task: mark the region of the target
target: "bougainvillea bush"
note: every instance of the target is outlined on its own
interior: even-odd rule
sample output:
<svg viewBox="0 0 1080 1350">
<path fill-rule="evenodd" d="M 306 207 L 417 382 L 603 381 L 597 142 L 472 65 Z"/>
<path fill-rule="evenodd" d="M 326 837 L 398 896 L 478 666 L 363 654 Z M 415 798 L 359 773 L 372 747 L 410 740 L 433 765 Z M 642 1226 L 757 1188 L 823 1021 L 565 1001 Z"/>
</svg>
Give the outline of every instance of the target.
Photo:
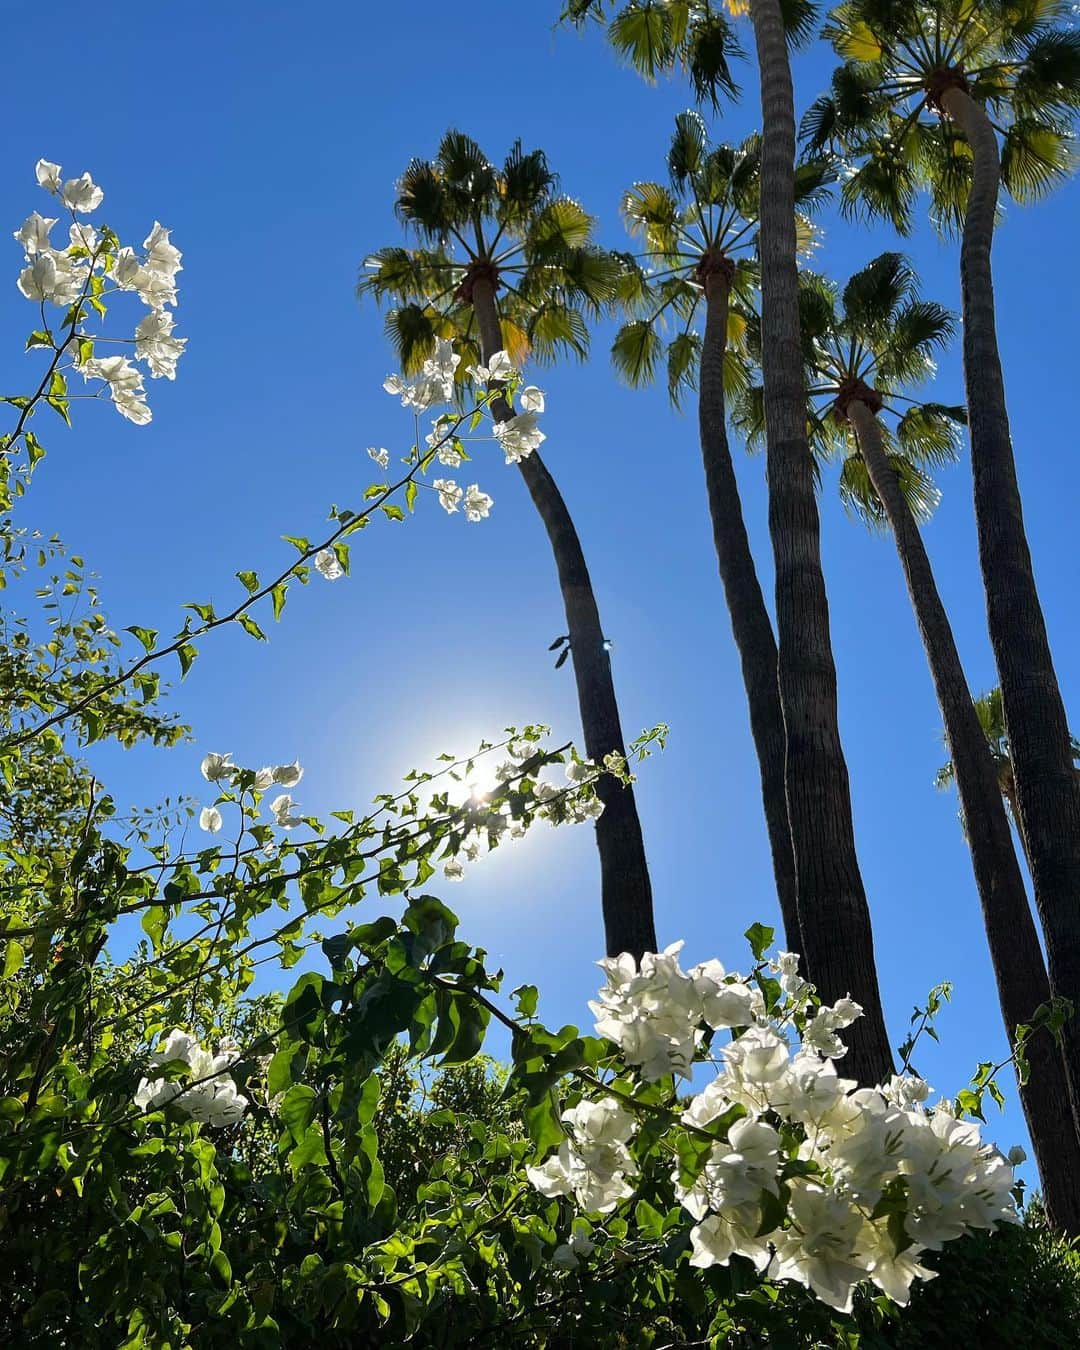
<svg viewBox="0 0 1080 1350">
<path fill-rule="evenodd" d="M 467 459 L 466 440 L 484 435 L 490 396 L 460 406 L 459 356 L 444 339 L 416 378 L 389 377 L 386 387 L 413 414 L 415 442 L 400 455 L 401 471 L 369 486 L 356 509 L 335 508 L 321 537 L 287 536 L 288 561 L 239 573 L 236 603 L 225 612 L 194 600 L 171 637 L 140 623 L 116 632 L 104 617 L 81 560 L 23 530 L 12 514 L 46 448 L 35 427 L 52 413 L 69 423 L 78 389 L 142 426 L 152 417 L 143 379 L 174 378 L 185 340 L 174 335 L 180 252 L 158 222 L 137 250 L 86 218 L 102 206 L 102 188 L 43 159 L 36 174 L 58 215 L 32 214 L 14 234 L 23 254 L 17 289 L 39 316 L 26 347 L 40 364 L 30 393 L 6 398 L 13 422 L 4 436 L 3 580 L 9 595 L 38 604 L 28 618 L 8 614 L 0 663 L 0 770 L 4 787 L 0 849 L 0 1339 L 8 1345 L 89 1347 L 494 1345 L 800 1344 L 886 1325 L 933 1271 L 937 1253 L 1017 1221 L 1012 1161 L 983 1139 L 977 1119 L 1000 1066 L 982 1065 L 972 1088 L 933 1104 L 905 1049 L 900 1073 L 877 1087 L 843 1077 L 844 1031 L 861 1013 L 849 998 L 824 1007 L 789 952 L 772 952 L 772 931 L 754 925 L 747 968 L 736 974 L 712 958 L 684 969 L 680 949 L 604 960 L 593 1035 L 543 1026 L 535 987 L 504 993 L 482 950 L 464 939 L 440 892 L 485 855 L 535 829 L 588 823 L 602 810 L 595 786 L 605 774 L 624 782 L 665 733 L 659 727 L 599 765 L 530 724 L 413 774 L 364 813 L 347 808 L 322 821 L 303 811 L 300 762 L 243 766 L 222 749 L 204 755 L 200 787 L 145 815 L 124 816 L 80 756 L 90 742 L 174 744 L 186 731 L 160 707 L 163 663 L 183 676 L 217 629 L 237 625 L 259 641 L 303 584 L 341 581 L 361 530 L 400 526 L 428 488 L 444 509 L 480 523 L 494 504 L 482 489 L 431 475 Z M 536 450 L 545 397 L 500 354 L 489 364 L 520 410 L 495 436 L 509 463 Z M 251 996 L 257 970 L 303 963 L 304 971 L 281 996 Z M 482 1057 L 493 1024 L 505 1069 Z M 447 404 L 426 436 L 418 416 Z M 372 447 L 371 462 L 388 471 L 390 451 Z"/>
</svg>

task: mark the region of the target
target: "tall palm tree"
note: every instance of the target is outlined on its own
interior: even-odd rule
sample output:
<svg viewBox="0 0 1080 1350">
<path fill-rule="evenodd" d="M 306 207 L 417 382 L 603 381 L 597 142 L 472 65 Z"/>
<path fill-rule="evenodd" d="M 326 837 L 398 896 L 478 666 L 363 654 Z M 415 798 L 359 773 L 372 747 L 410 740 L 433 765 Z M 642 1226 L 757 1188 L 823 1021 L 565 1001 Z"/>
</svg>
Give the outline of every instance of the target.
<svg viewBox="0 0 1080 1350">
<path fill-rule="evenodd" d="M 850 279 L 842 294 L 818 277 L 804 283 L 803 315 L 813 427 L 824 443 L 837 442 L 848 452 L 840 480 L 845 497 L 873 521 L 886 521 L 891 528 L 926 651 L 950 746 L 1002 1012 L 1010 1039 L 1050 995 L 1049 981 L 998 784 L 998 775 L 964 674 L 949 621 L 938 591 L 917 521 L 931 510 L 937 494 L 923 469 L 953 455 L 964 410 L 935 403 L 917 403 L 902 391 L 932 373 L 934 349 L 949 340 L 953 319 L 941 306 L 918 299 L 914 275 L 900 254 L 886 252 Z M 1043 1032 L 1031 1041 L 1032 1075 L 1020 1093 L 1052 1219 L 1071 1233 L 1080 1232 L 1080 1143 L 1069 1103 L 1065 1067 L 1060 1048 Z"/>
<path fill-rule="evenodd" d="M 848 773 L 839 734 L 835 669 L 821 556 L 814 467 L 808 442 L 799 322 L 795 177 L 796 133 L 788 41 L 806 32 L 813 10 L 800 0 L 748 0 L 760 76 L 762 135 L 759 211 L 769 523 L 775 565 L 779 687 L 785 726 L 785 783 L 794 852 L 799 922 L 808 965 L 826 1000 L 852 994 L 866 1013 L 849 1031 L 849 1065 L 860 1081 L 878 1081 L 892 1070 L 892 1060 L 878 986 L 869 909 L 856 853 Z M 699 92 L 715 99 L 734 88 L 729 64 L 736 47 L 729 23 L 709 0 L 646 0 L 618 8 L 607 24 L 612 43 L 647 76 L 681 64 Z M 569 0 L 565 14 L 579 23 L 592 16 L 609 20 L 604 0 Z"/>
<path fill-rule="evenodd" d="M 990 250 L 1001 186 L 1020 203 L 1039 197 L 1062 179 L 1075 156 L 1071 124 L 1080 101 L 1080 33 L 1063 23 L 1070 7 L 1061 0 L 943 0 L 852 0 L 833 11 L 827 33 L 846 62 L 834 75 L 832 93 L 812 107 L 803 128 L 813 147 L 835 144 L 859 166 L 843 190 L 848 209 L 888 216 L 901 230 L 909 227 L 917 191 L 929 190 L 934 216 L 943 227 L 962 225 L 961 267 L 964 367 L 970 421 L 975 510 L 989 627 L 1010 740 L 1021 828 L 1027 847 L 1047 950 L 1051 988 L 1072 1001 L 1076 1013 L 1065 1028 L 1074 1112 L 1080 1118 L 1080 783 L 1073 771 L 1067 720 L 1037 591 L 1023 519 L 996 333 Z"/>
<path fill-rule="evenodd" d="M 445 134 L 434 161 L 412 160 L 399 182 L 396 209 L 401 221 L 418 235 L 422 248 L 390 248 L 369 257 L 360 290 L 402 302 L 387 320 L 406 372 L 421 363 L 438 337 L 457 337 L 458 351 L 490 365 L 497 352 L 508 351 L 518 364 L 528 352 L 545 359 L 564 349 L 584 354 L 588 339 L 586 320 L 611 298 L 618 267 L 614 259 L 590 243 L 593 221 L 577 203 L 557 194 L 556 180 L 540 150 L 525 154 L 517 144 L 500 168 L 492 164 L 473 140 L 453 130 Z M 581 543 L 565 500 L 536 450 L 518 459 L 518 466 L 546 530 L 558 570 L 587 755 L 599 764 L 611 753 L 625 754 L 609 652 Z M 633 789 L 605 774 L 596 789 L 605 807 L 595 826 L 601 866 L 603 916 L 608 954 L 657 950 L 650 879 Z M 516 417 L 498 379 L 488 381 L 493 418 L 504 424 Z M 458 368 L 463 374 L 474 363 L 466 358 Z"/>
<path fill-rule="evenodd" d="M 618 373 L 634 387 L 654 379 L 666 347 L 660 330 L 670 316 L 680 329 L 666 344 L 668 392 L 677 407 L 685 391 L 697 389 L 699 430 L 714 543 L 748 700 L 775 879 L 788 946 L 803 951 L 797 911 L 794 862 L 784 780 L 785 738 L 778 684 L 776 642 L 747 536 L 726 430 L 726 386 L 737 391 L 745 381 L 745 364 L 738 351 L 746 321 L 742 310 L 757 290 L 756 239 L 761 138 L 753 135 L 739 146 L 710 146 L 705 123 L 696 111 L 679 114 L 668 156 L 668 183 L 638 182 L 623 195 L 622 212 L 629 232 L 644 248 L 631 259 L 624 277 L 624 304 L 634 317 L 618 331 L 611 353 Z M 811 204 L 830 177 L 827 160 L 801 167 L 799 185 L 800 205 Z M 693 327 L 700 311 L 704 311 L 704 335 Z"/>
</svg>

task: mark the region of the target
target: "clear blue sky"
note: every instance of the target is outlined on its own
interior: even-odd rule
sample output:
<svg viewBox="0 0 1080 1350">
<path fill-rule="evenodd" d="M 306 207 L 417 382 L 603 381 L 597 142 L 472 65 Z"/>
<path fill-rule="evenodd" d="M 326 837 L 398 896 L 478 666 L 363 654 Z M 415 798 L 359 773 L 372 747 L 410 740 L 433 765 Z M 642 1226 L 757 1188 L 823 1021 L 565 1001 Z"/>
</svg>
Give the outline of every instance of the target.
<svg viewBox="0 0 1080 1350">
<path fill-rule="evenodd" d="M 9 24 L 6 94 L 11 116 L 0 152 L 9 230 L 45 201 L 32 176 L 39 155 L 91 172 L 107 191 L 103 219 L 140 241 L 156 216 L 184 251 L 178 331 L 191 338 L 175 384 L 152 383 L 153 425 L 136 430 L 104 407 L 80 405 L 74 434 L 44 423 L 49 451 L 22 519 L 60 533 L 98 572 L 111 621 L 171 630 L 183 601 L 232 598 L 237 568 L 269 569 L 289 554 L 281 533 L 316 534 L 329 504 L 355 505 L 370 478 L 367 445 L 407 449 L 412 425 L 379 385 L 392 364 L 377 310 L 353 299 L 358 264 L 369 250 L 401 238 L 391 210 L 395 178 L 412 155 L 429 155 L 450 123 L 473 134 L 500 159 L 515 136 L 546 149 L 567 190 L 600 216 L 604 241 L 622 244 L 618 194 L 636 178 L 660 177 L 673 115 L 690 103 L 678 82 L 651 89 L 617 64 L 598 38 L 553 31 L 559 1 L 359 4 L 150 6 L 117 0 L 100 14 L 61 0 L 47 24 Z M 518 476 L 485 447 L 475 475 L 497 502 L 483 526 L 444 516 L 430 500 L 406 526 L 379 525 L 357 541 L 351 579 L 297 593 L 268 646 L 228 632 L 211 641 L 172 702 L 197 736 L 174 753 L 110 752 L 96 758 L 120 802 L 202 789 L 197 762 L 211 748 L 253 764 L 300 756 L 308 772 L 296 796 L 316 812 L 359 805 L 444 749 L 464 751 L 510 722 L 549 721 L 560 735 L 578 734 L 570 668 L 555 672 L 546 646 L 564 627 L 551 555 Z M 662 392 L 628 393 L 613 380 L 601 331 L 590 363 L 540 374 L 549 395 L 544 453 L 576 516 L 615 653 L 616 678 L 627 732 L 664 720 L 672 726 L 668 752 L 641 769 L 639 791 L 662 942 L 685 936 L 690 959 L 743 960 L 745 927 L 777 916 L 745 701 L 712 551 L 693 416 L 672 414 Z M 938 1089 L 952 1092 L 1004 1043 L 973 882 L 953 800 L 932 787 L 942 756 L 939 715 L 893 546 L 844 516 L 829 473 L 822 500 L 822 535 L 857 833 L 893 1041 L 901 1040 L 912 1005 L 939 979 L 955 980 L 955 1002 L 941 1020 L 943 1046 L 921 1064 Z M 1060 676 L 1075 711 L 1080 705 L 1074 503 L 1080 498 L 1075 341 L 1080 275 L 1071 265 L 1080 190 L 1072 183 L 1039 208 L 1008 209 L 995 252 L 1003 353 L 1029 533 Z M 587 826 L 505 849 L 446 892 L 469 939 L 486 946 L 510 982 L 538 982 L 549 1022 L 585 1021 L 602 945 L 595 849 Z M 941 475 L 944 501 L 926 536 L 973 688 L 992 684 L 966 463 Z M 18 353 L 35 314 L 13 289 L 20 253 L 11 241 L 0 335 L 4 389 L 27 389 L 39 362 Z M 819 264 L 841 279 L 897 240 L 888 229 L 858 230 L 830 217 Z M 904 246 L 919 265 L 926 295 L 958 305 L 956 253 L 926 229 Z M 738 457 L 741 491 L 764 583 L 770 589 L 762 462 Z M 756 83 L 743 65 L 744 99 L 715 121 L 716 136 L 738 138 L 757 126 Z M 824 87 L 833 59 L 819 47 L 796 62 L 800 109 Z M 961 401 L 957 354 L 943 360 L 935 396 Z M 1006 1146 L 1022 1135 L 1018 1110 L 991 1132 Z"/>
</svg>

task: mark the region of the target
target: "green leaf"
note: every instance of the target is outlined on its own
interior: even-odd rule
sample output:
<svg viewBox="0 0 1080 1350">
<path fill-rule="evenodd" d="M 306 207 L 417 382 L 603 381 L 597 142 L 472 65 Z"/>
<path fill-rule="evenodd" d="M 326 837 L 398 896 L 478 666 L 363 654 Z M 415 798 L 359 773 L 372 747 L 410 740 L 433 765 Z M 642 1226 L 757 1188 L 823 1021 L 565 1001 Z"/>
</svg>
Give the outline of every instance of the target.
<svg viewBox="0 0 1080 1350">
<path fill-rule="evenodd" d="M 266 635 L 252 616 L 246 613 L 239 616 L 238 622 L 243 629 L 250 635 L 259 640 L 266 641 Z"/>
<path fill-rule="evenodd" d="M 158 635 L 158 631 L 136 625 L 126 627 L 125 631 L 131 633 L 140 641 L 147 653 L 153 651 L 156 641 Z"/>
<path fill-rule="evenodd" d="M 36 347 L 53 347 L 53 341 L 51 333 L 47 330 L 34 330 L 29 336 L 26 341 L 26 351 Z"/>
<path fill-rule="evenodd" d="M 395 503 L 382 503 L 380 508 L 387 518 L 394 521 L 404 521 L 405 515 L 400 506 Z"/>
<path fill-rule="evenodd" d="M 537 1154 L 542 1156 L 562 1144 L 565 1136 L 560 1120 L 558 1107 L 553 1093 L 549 1091 L 542 1095 L 536 1103 L 523 1105 L 522 1114 L 528 1135 L 536 1146 Z"/>
<path fill-rule="evenodd" d="M 297 1145 L 301 1142 L 314 1119 L 317 1107 L 318 1096 L 314 1089 L 305 1084 L 294 1084 L 286 1093 L 278 1108 L 278 1115 Z"/>
<path fill-rule="evenodd" d="M 755 923 L 743 934 L 749 943 L 755 959 L 761 960 L 774 941 L 775 931 L 772 927 L 764 926 L 759 923 Z"/>
<path fill-rule="evenodd" d="M 530 985 L 522 985 L 512 991 L 512 996 L 515 1000 L 518 1014 L 523 1017 L 528 1018 L 533 1017 L 537 1010 L 539 994 L 537 987 Z"/>
<path fill-rule="evenodd" d="M 9 979 L 20 969 L 24 960 L 24 951 L 20 944 L 12 938 L 6 944 L 4 960 L 1 978 Z"/>
<path fill-rule="evenodd" d="M 249 594 L 254 594 L 259 588 L 259 582 L 257 574 L 251 570 L 245 570 L 236 572 L 236 575 Z"/>
<path fill-rule="evenodd" d="M 414 512 L 415 503 L 418 493 L 418 487 L 416 481 L 411 479 L 405 486 L 405 497 L 406 505 L 410 513 Z"/>
<path fill-rule="evenodd" d="M 271 592 L 271 596 L 273 609 L 273 616 L 275 621 L 279 620 L 282 612 L 285 606 L 287 595 L 287 585 L 284 581 L 274 586 Z"/>
</svg>

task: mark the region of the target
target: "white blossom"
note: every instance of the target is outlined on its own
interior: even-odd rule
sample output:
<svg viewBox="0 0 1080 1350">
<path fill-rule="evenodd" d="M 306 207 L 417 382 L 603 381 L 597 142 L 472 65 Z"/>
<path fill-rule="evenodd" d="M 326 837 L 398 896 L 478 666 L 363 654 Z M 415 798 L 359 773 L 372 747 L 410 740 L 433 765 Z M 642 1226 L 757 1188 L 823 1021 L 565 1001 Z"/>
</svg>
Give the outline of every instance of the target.
<svg viewBox="0 0 1080 1350">
<path fill-rule="evenodd" d="M 115 356 L 101 359 L 93 358 L 81 363 L 78 368 L 85 379 L 99 378 L 107 383 L 112 401 L 121 415 L 138 425 L 144 425 L 150 421 L 152 414 L 145 401 L 141 372 L 125 357 Z"/>
<path fill-rule="evenodd" d="M 200 764 L 200 771 L 203 777 L 209 782 L 230 781 L 238 771 L 238 767 L 233 764 L 231 752 L 222 754 L 211 752 L 206 755 Z"/>
<path fill-rule="evenodd" d="M 386 470 L 389 464 L 389 453 L 387 449 L 383 448 L 369 447 L 367 452 L 369 456 L 381 469 Z"/>
<path fill-rule="evenodd" d="M 210 833 L 216 833 L 221 830 L 223 822 L 221 812 L 217 807 L 209 806 L 201 809 L 199 820 L 200 828 Z"/>
<path fill-rule="evenodd" d="M 149 1059 L 151 1069 L 182 1061 L 188 1068 L 188 1079 L 141 1078 L 134 1096 L 135 1104 L 145 1111 L 159 1109 L 172 1101 L 193 1120 L 215 1127 L 229 1126 L 240 1120 L 248 1104 L 247 1099 L 239 1093 L 234 1080 L 225 1072 L 238 1058 L 239 1046 L 227 1037 L 220 1043 L 218 1055 L 213 1056 L 188 1033 L 175 1028 Z"/>
<path fill-rule="evenodd" d="M 522 411 L 528 413 L 539 414 L 545 412 L 545 394 L 538 386 L 530 385 L 521 390 L 519 397 L 520 406 Z"/>
<path fill-rule="evenodd" d="M 297 804 L 289 794 L 281 794 L 271 802 L 269 808 L 278 826 L 282 828 L 294 828 L 302 823 L 302 818 L 295 810 Z"/>
<path fill-rule="evenodd" d="M 137 358 L 147 362 L 152 378 L 163 377 L 171 380 L 175 378 L 177 361 L 186 347 L 187 339 L 173 337 L 174 317 L 165 310 L 151 310 L 137 325 L 135 331 L 135 353 Z"/>
<path fill-rule="evenodd" d="M 104 197 L 103 190 L 94 183 L 89 173 L 85 172 L 79 177 L 66 180 L 63 184 L 60 193 L 62 203 L 72 211 L 87 214 L 97 209 Z"/>
<path fill-rule="evenodd" d="M 20 272 L 17 284 L 20 291 L 26 298 L 36 301 L 44 301 L 66 308 L 78 300 L 87 281 L 88 272 L 85 266 L 74 262 L 64 253 L 51 249 L 47 249 L 36 254 L 30 264 Z"/>
<path fill-rule="evenodd" d="M 50 248 L 49 232 L 57 222 L 57 218 L 44 218 L 35 210 L 26 219 L 18 230 L 14 232 L 14 238 L 20 243 L 27 258 L 31 258 Z"/>
<path fill-rule="evenodd" d="M 501 382 L 507 380 L 515 373 L 513 364 L 509 355 L 505 350 L 499 350 L 493 354 L 487 365 L 479 364 L 471 368 L 468 373 L 478 382 L 485 383 L 496 381 Z"/>
<path fill-rule="evenodd" d="M 494 500 L 487 494 L 481 491 L 477 484 L 471 484 L 466 490 L 463 503 L 466 520 L 474 523 L 488 517 Z"/>
<path fill-rule="evenodd" d="M 518 462 L 535 451 L 546 437 L 537 424 L 537 414 L 533 412 L 523 412 L 505 421 L 495 423 L 494 434 L 504 452 L 507 464 Z"/>
<path fill-rule="evenodd" d="M 460 860 L 456 858 L 451 858 L 444 865 L 443 872 L 447 880 L 455 882 L 463 880 L 465 873 L 464 867 Z"/>
<path fill-rule="evenodd" d="M 60 189 L 60 183 L 61 165 L 43 159 L 39 159 L 35 167 L 37 181 L 40 186 L 53 193 L 58 193 Z"/>
<path fill-rule="evenodd" d="M 324 548 L 317 552 L 314 559 L 314 565 L 317 571 L 326 579 L 330 581 L 338 579 L 344 575 L 344 569 L 332 548 Z"/>
<path fill-rule="evenodd" d="M 288 788 L 296 786 L 303 778 L 304 770 L 299 761 L 295 759 L 292 763 L 277 765 L 272 770 L 272 782 Z"/>
<path fill-rule="evenodd" d="M 440 506 L 449 513 L 455 513 L 464 496 L 464 490 L 453 480 L 440 478 L 434 480 L 432 486 L 438 492 Z"/>
</svg>

